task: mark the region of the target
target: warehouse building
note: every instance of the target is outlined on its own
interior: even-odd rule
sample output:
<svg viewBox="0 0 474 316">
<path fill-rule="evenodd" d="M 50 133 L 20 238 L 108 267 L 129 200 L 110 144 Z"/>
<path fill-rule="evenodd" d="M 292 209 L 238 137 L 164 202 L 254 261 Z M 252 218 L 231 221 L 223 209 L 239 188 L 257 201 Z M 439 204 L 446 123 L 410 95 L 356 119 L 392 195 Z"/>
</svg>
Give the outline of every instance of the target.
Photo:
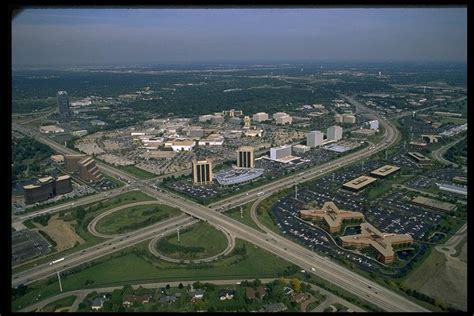
<svg viewBox="0 0 474 316">
<path fill-rule="evenodd" d="M 418 152 L 407 152 L 408 156 L 410 157 L 418 163 L 423 164 L 430 164 L 432 160 L 422 154 Z"/>
<path fill-rule="evenodd" d="M 456 210 L 456 205 L 449 203 L 421 196 L 416 196 L 412 201 L 413 204 L 426 208 L 437 211 L 447 212 L 451 212 Z"/>
</svg>

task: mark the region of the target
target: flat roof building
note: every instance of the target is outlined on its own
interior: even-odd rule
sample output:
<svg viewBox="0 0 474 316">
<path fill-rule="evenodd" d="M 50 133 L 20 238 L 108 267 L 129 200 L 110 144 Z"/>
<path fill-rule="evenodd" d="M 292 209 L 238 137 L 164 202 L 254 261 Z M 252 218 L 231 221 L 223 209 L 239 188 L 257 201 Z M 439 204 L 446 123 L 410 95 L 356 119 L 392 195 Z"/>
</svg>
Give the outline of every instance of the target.
<svg viewBox="0 0 474 316">
<path fill-rule="evenodd" d="M 421 196 L 416 196 L 412 201 L 413 204 L 433 210 L 438 211 L 447 212 L 451 212 L 455 210 L 456 209 L 456 205 L 449 203 Z"/>
<path fill-rule="evenodd" d="M 103 175 L 97 167 L 93 158 L 85 155 L 79 154 L 74 154 L 72 155 L 64 155 L 64 165 L 67 172 L 73 173 L 78 175 L 82 180 L 90 182 L 97 182 L 103 179 Z"/>
<path fill-rule="evenodd" d="M 273 114 L 273 119 L 274 119 L 276 124 L 279 125 L 291 124 L 292 122 L 292 117 L 286 113 L 282 112 L 278 112 Z"/>
<path fill-rule="evenodd" d="M 25 204 L 33 204 L 37 202 L 45 201 L 58 195 L 64 194 L 72 191 L 71 179 L 69 175 L 64 175 L 56 178 L 50 176 L 38 179 L 34 184 L 23 186 L 24 192 Z"/>
<path fill-rule="evenodd" d="M 65 131 L 63 128 L 58 127 L 54 125 L 47 125 L 43 126 L 39 126 L 41 127 L 39 128 L 41 133 L 49 134 L 50 133 L 61 133 Z"/>
<path fill-rule="evenodd" d="M 338 126 L 332 126 L 327 129 L 327 140 L 332 140 L 337 141 L 341 139 L 342 139 L 343 130 L 342 127 Z"/>
<path fill-rule="evenodd" d="M 192 163 L 192 168 L 193 184 L 207 184 L 212 183 L 213 179 L 212 164 L 212 162 L 208 160 L 202 160 L 198 161 L 194 160 Z"/>
<path fill-rule="evenodd" d="M 254 122 L 261 122 L 269 120 L 269 115 L 267 113 L 263 112 L 259 112 L 255 114 L 254 114 L 252 118 Z"/>
<path fill-rule="evenodd" d="M 395 166 L 391 165 L 386 165 L 372 171 L 371 170 L 371 174 L 379 177 L 383 178 L 395 172 L 400 170 L 400 167 Z"/>
<path fill-rule="evenodd" d="M 254 148 L 250 146 L 241 146 L 237 151 L 237 167 L 242 168 L 254 168 Z"/>
<path fill-rule="evenodd" d="M 354 191 L 359 191 L 366 187 L 368 185 L 372 183 L 378 179 L 372 177 L 366 176 L 361 176 L 357 178 L 343 184 L 343 188 L 348 189 Z"/>
<path fill-rule="evenodd" d="M 448 184 L 438 184 L 437 182 L 438 189 L 444 191 L 453 193 L 461 195 L 467 196 L 467 189 L 468 188 L 459 186 Z"/>
<path fill-rule="evenodd" d="M 407 154 L 418 163 L 423 164 L 430 164 L 432 160 L 422 154 L 418 152 L 408 152 Z"/>
<path fill-rule="evenodd" d="M 66 91 L 58 91 L 57 94 L 57 98 L 58 112 L 61 120 L 64 121 L 69 121 L 71 118 L 71 113 L 70 108 L 69 99 L 68 95 Z"/>
<path fill-rule="evenodd" d="M 320 131 L 310 131 L 306 136 L 306 144 L 311 148 L 319 147 L 322 145 L 324 137 L 323 133 Z"/>
<path fill-rule="evenodd" d="M 293 144 L 292 149 L 295 154 L 302 154 L 307 152 L 310 151 L 310 147 L 308 146 L 303 145 L 299 144 L 300 145 L 294 145 Z"/>
<path fill-rule="evenodd" d="M 358 212 L 340 210 L 335 204 L 334 202 L 324 202 L 322 209 L 310 210 L 302 210 L 299 212 L 302 219 L 307 220 L 314 220 L 314 219 L 323 221 L 326 227 L 330 233 L 334 233 L 339 232 L 341 228 L 344 221 L 353 220 L 364 221 L 364 216 L 362 213 Z"/>
<path fill-rule="evenodd" d="M 369 247 L 375 250 L 378 254 L 377 260 L 386 264 L 392 263 L 395 259 L 395 252 L 393 248 L 395 246 L 407 246 L 413 244 L 413 238 L 408 234 L 403 234 L 383 233 L 370 224 L 365 222 L 360 225 L 361 230 L 360 234 L 339 237 L 342 242 L 342 247 L 354 247 L 358 249 Z"/>
<path fill-rule="evenodd" d="M 275 160 L 277 160 L 282 159 L 286 157 L 291 156 L 292 152 L 291 149 L 291 145 L 285 145 L 283 146 L 270 148 L 270 159 Z"/>
</svg>

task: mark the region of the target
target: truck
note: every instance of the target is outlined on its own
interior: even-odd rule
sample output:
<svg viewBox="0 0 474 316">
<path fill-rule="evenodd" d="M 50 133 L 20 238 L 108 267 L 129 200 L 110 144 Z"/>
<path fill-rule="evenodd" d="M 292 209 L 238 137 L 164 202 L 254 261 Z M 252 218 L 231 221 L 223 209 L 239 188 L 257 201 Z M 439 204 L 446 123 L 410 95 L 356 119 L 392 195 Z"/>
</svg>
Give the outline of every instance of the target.
<svg viewBox="0 0 474 316">
<path fill-rule="evenodd" d="M 53 261 L 49 263 L 50 266 L 54 264 L 58 263 L 66 259 L 64 257 Z"/>
</svg>

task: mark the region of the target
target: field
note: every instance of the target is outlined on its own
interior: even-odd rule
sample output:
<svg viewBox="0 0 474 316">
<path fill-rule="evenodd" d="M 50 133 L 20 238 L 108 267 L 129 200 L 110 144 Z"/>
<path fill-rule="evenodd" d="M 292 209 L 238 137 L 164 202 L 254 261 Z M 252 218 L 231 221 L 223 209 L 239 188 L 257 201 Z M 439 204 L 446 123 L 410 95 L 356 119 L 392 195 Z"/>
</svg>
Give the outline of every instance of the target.
<svg viewBox="0 0 474 316">
<path fill-rule="evenodd" d="M 380 179 L 372 184 L 370 188 L 369 187 L 366 193 L 369 200 L 375 199 L 375 198 L 379 197 L 387 192 L 392 189 L 392 185 L 396 184 L 400 184 L 404 183 L 413 177 L 413 175 L 395 175 L 386 179 Z"/>
<path fill-rule="evenodd" d="M 211 264 L 185 265 L 175 264 L 162 261 L 152 256 L 148 251 L 148 240 L 134 247 L 115 254 L 98 259 L 97 263 L 80 271 L 67 276 L 63 274 L 62 278 L 63 291 L 69 291 L 89 287 L 93 288 L 98 287 L 166 281 L 221 279 L 247 279 L 279 277 L 291 264 L 247 242 L 240 240 L 236 240 L 236 249 L 228 256 Z M 18 310 L 36 301 L 38 297 L 45 298 L 59 294 L 59 289 L 56 276 L 27 285 L 28 289 L 26 294 L 12 301 L 12 310 Z"/>
<path fill-rule="evenodd" d="M 190 228 L 180 232 L 180 241 L 177 240 L 177 235 L 175 234 L 164 238 L 159 241 L 156 246 L 159 252 L 172 258 L 179 259 L 198 259 L 207 258 L 218 254 L 224 251 L 228 244 L 227 239 L 222 232 L 206 223 L 200 222 L 190 227 Z"/>
<path fill-rule="evenodd" d="M 118 168 L 132 175 L 144 180 L 149 179 L 156 177 L 156 175 L 152 173 L 146 171 L 136 167 L 132 165 L 127 165 L 129 166 L 115 166 Z"/>
<path fill-rule="evenodd" d="M 42 226 L 39 224 L 35 223 L 36 227 L 42 230 L 54 240 L 57 244 L 55 248 L 59 252 L 73 247 L 77 244 L 82 244 L 85 242 L 80 236 L 75 233 L 74 227 L 77 223 L 74 221 L 70 222 L 66 222 L 58 218 L 58 213 L 50 218 L 46 226 Z"/>
<path fill-rule="evenodd" d="M 403 283 L 409 288 L 413 289 L 460 309 L 467 310 L 467 264 L 454 257 L 448 257 L 434 249 L 428 258 L 415 270 L 409 275 Z M 464 259 L 467 253 L 464 250 Z"/>
<path fill-rule="evenodd" d="M 253 203 L 254 202 L 252 202 L 243 206 L 243 218 L 241 218 L 240 209 L 240 207 L 234 208 L 223 213 L 224 214 L 238 221 L 255 229 L 263 232 L 255 223 L 252 219 L 250 215 L 250 210 Z"/>
<path fill-rule="evenodd" d="M 39 264 L 51 261 L 65 256 L 70 253 L 84 249 L 104 241 L 105 240 L 94 236 L 88 232 L 87 227 L 88 223 L 96 216 L 109 209 L 123 205 L 136 202 L 143 201 L 153 200 L 153 198 L 141 192 L 131 191 L 120 195 L 100 202 L 76 207 L 67 211 L 60 212 L 58 217 L 66 222 L 78 221 L 75 227 L 75 232 L 86 242 L 82 244 L 62 252 L 56 252 L 47 256 L 14 268 L 12 273 L 16 273 L 31 268 L 36 264 Z"/>
<path fill-rule="evenodd" d="M 109 215 L 100 220 L 97 224 L 97 231 L 106 234 L 111 234 L 124 233 L 148 226 L 155 223 L 180 214 L 179 210 L 163 205 L 141 205 L 120 210 Z"/>
</svg>

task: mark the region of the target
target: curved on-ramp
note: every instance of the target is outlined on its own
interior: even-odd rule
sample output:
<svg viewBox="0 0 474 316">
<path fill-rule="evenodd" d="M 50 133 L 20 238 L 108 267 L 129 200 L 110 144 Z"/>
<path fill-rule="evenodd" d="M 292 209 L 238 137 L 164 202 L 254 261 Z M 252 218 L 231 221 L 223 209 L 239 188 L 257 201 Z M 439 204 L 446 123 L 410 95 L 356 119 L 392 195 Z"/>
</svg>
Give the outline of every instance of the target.
<svg viewBox="0 0 474 316">
<path fill-rule="evenodd" d="M 156 200 L 150 201 L 144 201 L 126 204 L 111 209 L 96 216 L 88 225 L 88 231 L 94 236 L 107 239 L 108 238 L 113 238 L 123 236 L 128 234 L 131 232 L 127 232 L 122 234 L 104 234 L 97 231 L 96 226 L 99 221 L 105 217 L 115 212 L 128 208 L 137 206 L 146 205 L 160 204 L 160 202 Z M 174 218 L 176 217 L 171 217 Z"/>
</svg>

